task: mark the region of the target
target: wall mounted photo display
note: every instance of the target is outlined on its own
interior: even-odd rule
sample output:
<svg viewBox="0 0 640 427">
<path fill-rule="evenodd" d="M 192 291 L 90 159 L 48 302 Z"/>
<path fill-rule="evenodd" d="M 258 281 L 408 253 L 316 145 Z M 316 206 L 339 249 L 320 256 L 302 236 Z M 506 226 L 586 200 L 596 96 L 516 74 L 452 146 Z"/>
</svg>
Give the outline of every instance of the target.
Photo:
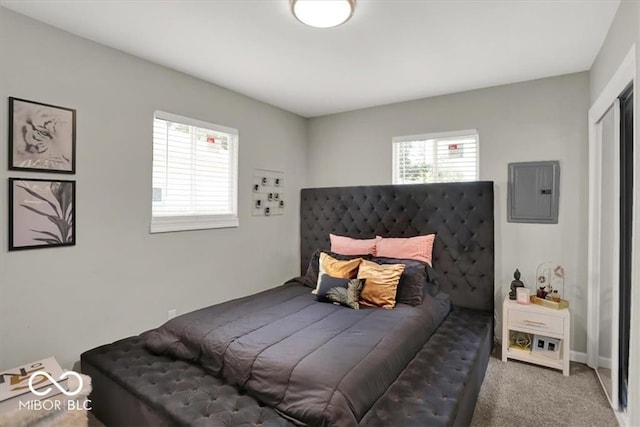
<svg viewBox="0 0 640 427">
<path fill-rule="evenodd" d="M 9 169 L 71 174 L 75 174 L 76 122 L 76 110 L 17 98 L 9 97 Z"/>
<path fill-rule="evenodd" d="M 76 238 L 75 181 L 20 178 L 9 178 L 9 251 L 76 245 Z"/>
<path fill-rule="evenodd" d="M 260 169 L 255 169 L 252 185 L 252 216 L 274 216 L 283 215 L 285 206 L 284 199 L 284 173 L 279 171 Z"/>
</svg>

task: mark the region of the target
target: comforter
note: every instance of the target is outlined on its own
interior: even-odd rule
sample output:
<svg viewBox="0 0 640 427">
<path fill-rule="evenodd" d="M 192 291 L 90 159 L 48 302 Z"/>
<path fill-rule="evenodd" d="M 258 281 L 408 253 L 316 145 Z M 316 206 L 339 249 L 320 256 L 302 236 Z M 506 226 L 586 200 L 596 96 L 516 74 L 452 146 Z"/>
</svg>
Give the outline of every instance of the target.
<svg viewBox="0 0 640 427">
<path fill-rule="evenodd" d="M 356 310 L 332 304 L 317 302 L 308 288 L 296 283 L 288 284 L 254 295 L 205 308 L 177 317 L 145 335 L 145 344 L 150 351 L 200 364 L 209 372 L 245 390 L 289 419 L 299 424 L 348 426 L 355 425 L 398 376 L 448 314 L 450 305 L 447 295 L 425 296 L 423 304 L 415 307 L 399 304 L 392 310 L 373 308 Z"/>
</svg>

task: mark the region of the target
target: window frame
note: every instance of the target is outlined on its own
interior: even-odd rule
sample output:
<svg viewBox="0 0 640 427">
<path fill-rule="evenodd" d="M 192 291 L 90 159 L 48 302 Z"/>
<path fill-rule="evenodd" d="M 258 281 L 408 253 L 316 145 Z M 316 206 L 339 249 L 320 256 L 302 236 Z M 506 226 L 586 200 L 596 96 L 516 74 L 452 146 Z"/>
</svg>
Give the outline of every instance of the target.
<svg viewBox="0 0 640 427">
<path fill-rule="evenodd" d="M 392 138 L 392 185 L 410 185 L 410 183 L 401 183 L 396 179 L 399 177 L 398 172 L 399 164 L 398 160 L 399 143 L 405 142 L 422 141 L 437 139 L 443 139 L 475 136 L 476 140 L 476 173 L 475 180 L 478 182 L 480 174 L 480 139 L 478 129 L 466 129 L 468 130 L 452 131 L 401 136 Z M 433 182 L 422 182 L 425 183 L 440 183 L 446 181 L 435 181 Z M 435 151 L 436 144 L 434 144 L 434 149 Z M 434 154 L 434 158 L 438 158 Z"/>
<path fill-rule="evenodd" d="M 154 216 L 152 200 L 151 212 L 150 233 L 158 233 L 195 230 L 239 227 L 238 204 L 238 175 L 239 131 L 237 129 L 183 116 L 162 111 L 154 111 L 152 123 L 151 166 L 152 183 L 151 190 L 153 192 L 153 150 L 154 146 L 153 129 L 156 119 L 168 121 L 188 126 L 202 128 L 231 135 L 230 142 L 232 148 L 230 169 L 231 173 L 231 202 L 232 210 L 231 214 L 186 215 L 172 216 Z M 151 193 L 149 199 L 154 200 Z"/>
</svg>

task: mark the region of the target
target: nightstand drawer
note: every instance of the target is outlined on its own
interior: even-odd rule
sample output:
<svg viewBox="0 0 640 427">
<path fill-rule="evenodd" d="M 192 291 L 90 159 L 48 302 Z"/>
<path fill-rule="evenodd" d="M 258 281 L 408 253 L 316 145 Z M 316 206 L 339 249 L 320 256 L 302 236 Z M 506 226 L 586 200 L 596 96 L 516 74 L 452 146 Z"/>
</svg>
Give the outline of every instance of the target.
<svg viewBox="0 0 640 427">
<path fill-rule="evenodd" d="M 525 311 L 514 310 L 510 310 L 509 313 L 508 325 L 510 329 L 526 328 L 527 329 L 558 334 L 564 334 L 564 323 L 562 317 L 553 316 L 537 313 L 533 313 Z"/>
</svg>

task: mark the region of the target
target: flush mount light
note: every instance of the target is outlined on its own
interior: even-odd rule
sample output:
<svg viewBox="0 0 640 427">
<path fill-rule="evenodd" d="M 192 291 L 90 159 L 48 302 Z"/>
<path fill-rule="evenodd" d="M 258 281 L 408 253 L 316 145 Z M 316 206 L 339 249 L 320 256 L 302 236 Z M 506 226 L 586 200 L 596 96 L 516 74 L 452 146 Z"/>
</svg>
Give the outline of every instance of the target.
<svg viewBox="0 0 640 427">
<path fill-rule="evenodd" d="M 318 28 L 328 28 L 337 26 L 342 24 L 349 20 L 353 14 L 355 7 L 355 0 L 291 0 L 291 11 L 298 20 L 307 25 Z"/>
</svg>

